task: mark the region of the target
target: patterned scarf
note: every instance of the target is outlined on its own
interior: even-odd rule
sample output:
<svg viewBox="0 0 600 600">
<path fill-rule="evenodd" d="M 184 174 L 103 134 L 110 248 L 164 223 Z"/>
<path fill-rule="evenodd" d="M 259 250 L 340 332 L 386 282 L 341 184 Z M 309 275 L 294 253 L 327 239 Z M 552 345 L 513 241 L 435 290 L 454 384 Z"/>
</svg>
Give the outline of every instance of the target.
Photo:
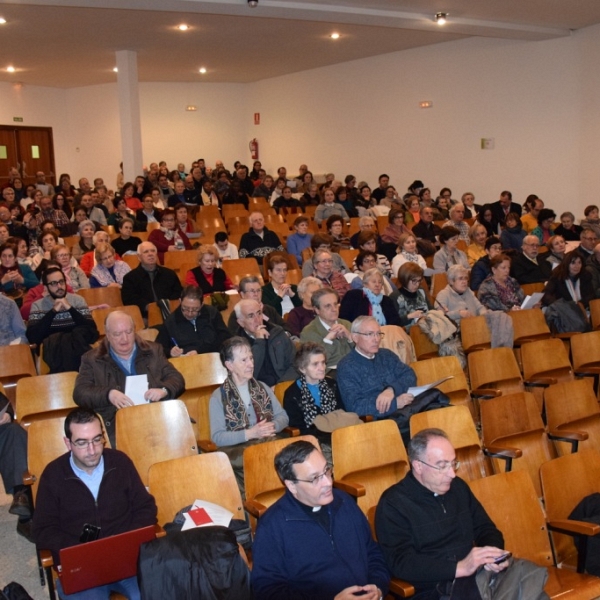
<svg viewBox="0 0 600 600">
<path fill-rule="evenodd" d="M 112 272 L 103 265 L 98 265 L 94 266 L 91 272 L 91 276 L 95 277 L 95 278 L 102 287 L 106 287 L 112 283 L 116 283 L 123 284 L 123 277 L 131 270 L 124 261 L 116 260 Z"/>
<path fill-rule="evenodd" d="M 315 404 L 315 400 L 308 387 L 305 375 L 301 375 L 300 379 L 301 403 L 301 407 L 307 428 L 312 425 L 315 418 L 319 413 L 319 408 L 321 414 L 327 414 L 335 410 L 337 405 L 334 391 L 329 385 L 325 378 L 318 383 L 320 395 L 320 407 Z"/>
<path fill-rule="evenodd" d="M 240 396 L 238 388 L 229 375 L 221 387 L 221 395 L 227 431 L 236 431 L 243 430 L 249 427 L 249 420 L 245 405 Z M 272 420 L 273 416 L 273 409 L 268 395 L 264 387 L 255 379 L 253 378 L 248 381 L 248 387 L 252 406 L 256 414 L 257 422 L 265 419 Z"/>
<path fill-rule="evenodd" d="M 377 295 L 372 291 L 366 287 L 363 287 L 363 292 L 369 301 L 371 305 L 372 311 L 372 315 L 381 326 L 386 325 L 386 320 L 383 313 L 381 306 L 382 299 L 383 297 L 383 293 L 377 294 Z"/>
</svg>

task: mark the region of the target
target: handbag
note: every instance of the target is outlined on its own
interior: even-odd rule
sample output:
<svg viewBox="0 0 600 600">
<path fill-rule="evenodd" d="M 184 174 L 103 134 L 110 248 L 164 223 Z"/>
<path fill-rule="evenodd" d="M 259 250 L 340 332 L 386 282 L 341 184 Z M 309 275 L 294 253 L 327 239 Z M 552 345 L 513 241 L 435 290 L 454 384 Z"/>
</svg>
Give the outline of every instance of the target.
<svg viewBox="0 0 600 600">
<path fill-rule="evenodd" d="M 342 409 L 337 409 L 326 414 L 320 414 L 315 417 L 313 423 L 318 430 L 323 432 L 330 433 L 341 428 L 363 423 L 355 412 L 348 412 Z"/>
</svg>

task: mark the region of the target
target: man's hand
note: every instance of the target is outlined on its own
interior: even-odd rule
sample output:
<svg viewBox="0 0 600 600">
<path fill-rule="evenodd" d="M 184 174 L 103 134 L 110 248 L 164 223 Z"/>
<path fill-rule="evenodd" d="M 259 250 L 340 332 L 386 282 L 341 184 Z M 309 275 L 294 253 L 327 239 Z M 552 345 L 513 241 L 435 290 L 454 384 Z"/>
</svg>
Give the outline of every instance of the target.
<svg viewBox="0 0 600 600">
<path fill-rule="evenodd" d="M 376 401 L 376 407 L 379 413 L 384 413 L 388 411 L 394 398 L 394 392 L 393 388 L 389 387 L 382 392 L 377 396 Z"/>
<path fill-rule="evenodd" d="M 295 296 L 294 292 L 293 292 L 290 284 L 286 283 L 284 283 L 279 287 L 278 294 L 282 297 L 287 295 L 287 296 L 291 297 Z"/>
<path fill-rule="evenodd" d="M 177 346 L 174 346 L 170 351 L 170 356 L 173 357 L 177 357 L 181 356 L 184 352 L 183 349 Z"/>
<path fill-rule="evenodd" d="M 122 392 L 118 390 L 111 390 L 108 396 L 108 400 L 118 409 L 134 405 L 133 401 Z"/>
<path fill-rule="evenodd" d="M 328 333 L 324 338 L 332 341 L 335 339 L 341 339 L 345 338 L 351 340 L 350 332 L 340 323 L 335 323 L 330 329 Z"/>
<path fill-rule="evenodd" d="M 484 565 L 486 569 L 496 572 L 503 571 L 508 565 L 508 560 L 494 566 L 493 561 L 506 553 L 506 551 L 495 547 L 487 546 L 485 547 L 474 547 L 465 558 L 457 563 L 456 572 L 456 577 L 464 577 L 472 575 L 479 567 Z"/>
<path fill-rule="evenodd" d="M 255 338 L 258 339 L 268 339 L 270 335 L 265 325 L 260 325 L 256 330 L 254 333 Z"/>
<path fill-rule="evenodd" d="M 256 439 L 260 439 L 268 437 L 276 436 L 275 423 L 263 419 L 257 423 L 252 427 L 246 430 L 246 440 Z"/>
<path fill-rule="evenodd" d="M 365 586 L 359 586 L 357 585 L 346 588 L 337 594 L 334 598 L 334 600 L 353 600 L 358 597 L 362 600 L 379 600 L 382 596 L 382 592 L 373 583 Z"/>
<path fill-rule="evenodd" d="M 0 419 L 0 425 L 3 425 L 11 422 L 12 420 L 11 415 L 7 412 L 5 412 Z"/>
<path fill-rule="evenodd" d="M 403 408 L 412 403 L 414 399 L 414 394 L 405 393 L 404 394 L 400 394 L 396 399 L 397 403 L 397 407 L 398 409 Z"/>
<path fill-rule="evenodd" d="M 158 388 L 149 388 L 144 395 L 144 399 L 150 402 L 156 402 L 166 398 L 169 394 L 164 389 Z"/>
<path fill-rule="evenodd" d="M 59 298 L 54 301 L 53 307 L 54 311 L 58 313 L 59 312 L 69 311 L 71 307 L 69 303 L 66 298 Z"/>
</svg>

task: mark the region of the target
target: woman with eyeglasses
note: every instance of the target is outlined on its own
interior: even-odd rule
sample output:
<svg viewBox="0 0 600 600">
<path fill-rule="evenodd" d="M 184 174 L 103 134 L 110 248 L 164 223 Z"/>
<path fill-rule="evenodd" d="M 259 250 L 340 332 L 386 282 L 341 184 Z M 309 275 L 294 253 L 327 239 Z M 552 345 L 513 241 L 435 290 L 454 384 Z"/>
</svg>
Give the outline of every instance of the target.
<svg viewBox="0 0 600 600">
<path fill-rule="evenodd" d="M 418 264 L 411 262 L 407 262 L 398 269 L 399 293 L 397 300 L 399 317 L 401 326 L 405 327 L 407 331 L 423 316 L 432 308 L 428 301 L 425 290 L 420 286 L 424 275 L 424 271 Z"/>
<path fill-rule="evenodd" d="M 436 307 L 441 308 L 447 317 L 455 323 L 460 323 L 461 319 L 469 317 L 483 315 L 489 310 L 483 306 L 469 287 L 469 273 L 465 268 L 460 265 L 452 265 L 447 272 L 448 281 L 448 285 L 438 293 L 435 302 Z"/>
<path fill-rule="evenodd" d="M 38 285 L 39 281 L 30 267 L 25 264 L 19 264 L 17 260 L 17 246 L 11 243 L 7 242 L 0 246 L 0 283 L 2 288 L 2 292 L 11 297 L 18 296 L 20 297 L 24 291 Z"/>
<path fill-rule="evenodd" d="M 362 289 L 364 285 L 363 280 L 365 273 L 369 270 L 378 266 L 378 255 L 374 252 L 367 250 L 361 250 L 355 259 L 354 263 L 355 269 L 353 275 L 355 276 L 350 283 L 352 289 Z M 387 297 L 397 292 L 397 288 L 388 277 L 384 274 L 383 285 L 383 292 Z"/>
<path fill-rule="evenodd" d="M 208 295 L 217 292 L 224 292 L 230 290 L 235 289 L 233 284 L 223 269 L 216 266 L 220 257 L 215 247 L 204 244 L 198 248 L 198 266 L 188 271 L 186 275 L 185 282 L 185 286 L 192 286 L 201 288 L 203 294 Z"/>
<path fill-rule="evenodd" d="M 56 244 L 50 251 L 50 258 L 58 263 L 65 276 L 67 282 L 71 287 L 74 292 L 76 292 L 80 289 L 85 289 L 90 288 L 90 283 L 87 277 L 81 268 L 77 264 L 73 265 L 70 250 L 65 244 Z"/>
<path fill-rule="evenodd" d="M 164 265 L 164 256 L 166 252 L 185 250 L 193 249 L 186 234 L 176 228 L 176 215 L 174 209 L 165 209 L 161 216 L 161 227 L 150 232 L 147 240 L 156 246 L 160 263 Z"/>
<path fill-rule="evenodd" d="M 243 488 L 243 449 L 248 444 L 272 439 L 288 425 L 288 416 L 270 387 L 254 378 L 254 359 L 250 343 L 247 339 L 236 336 L 225 341 L 222 345 L 220 351 L 221 362 L 227 370 L 227 379 L 211 396 L 209 406 L 211 440 L 223 451 L 227 453 L 234 469 L 238 483 Z"/>
<path fill-rule="evenodd" d="M 92 288 L 105 287 L 122 287 L 124 276 L 131 271 L 130 267 L 125 261 L 115 259 L 115 251 L 111 245 L 106 243 L 99 243 L 95 249 L 96 264 L 91 271 L 90 280 L 90 285 Z"/>
</svg>

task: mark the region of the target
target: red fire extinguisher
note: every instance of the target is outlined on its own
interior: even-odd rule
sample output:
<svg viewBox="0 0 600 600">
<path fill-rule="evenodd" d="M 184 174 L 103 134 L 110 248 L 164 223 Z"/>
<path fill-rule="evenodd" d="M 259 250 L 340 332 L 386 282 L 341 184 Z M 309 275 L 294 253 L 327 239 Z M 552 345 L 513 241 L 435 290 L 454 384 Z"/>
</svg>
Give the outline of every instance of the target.
<svg viewBox="0 0 600 600">
<path fill-rule="evenodd" d="M 258 160 L 259 156 L 259 146 L 258 142 L 256 138 L 254 138 L 250 141 L 249 146 L 252 160 Z"/>
</svg>

